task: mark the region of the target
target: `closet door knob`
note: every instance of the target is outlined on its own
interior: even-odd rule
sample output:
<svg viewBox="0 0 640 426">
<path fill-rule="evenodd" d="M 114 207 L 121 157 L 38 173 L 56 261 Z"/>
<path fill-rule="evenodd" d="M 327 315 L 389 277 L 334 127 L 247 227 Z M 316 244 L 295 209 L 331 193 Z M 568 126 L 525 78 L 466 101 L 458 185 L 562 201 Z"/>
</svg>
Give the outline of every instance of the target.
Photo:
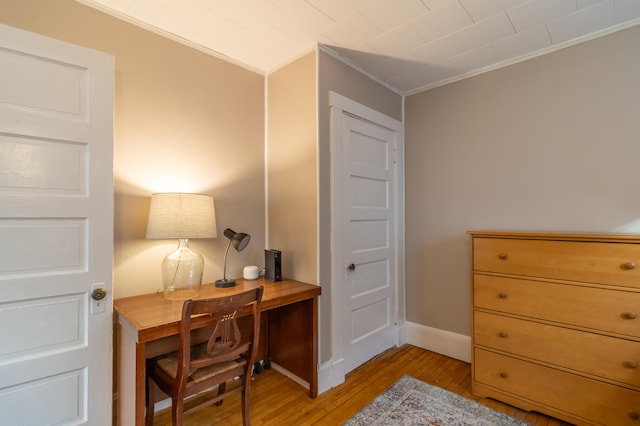
<svg viewBox="0 0 640 426">
<path fill-rule="evenodd" d="M 509 377 L 508 373 L 504 372 L 501 372 L 500 375 L 500 377 L 505 379 Z"/>
<path fill-rule="evenodd" d="M 507 257 L 507 253 L 501 253 L 498 255 L 499 259 L 504 260 L 506 260 L 508 256 Z"/>
<path fill-rule="evenodd" d="M 634 262 L 627 262 L 623 264 L 623 268 L 626 270 L 631 270 L 635 269 L 636 266 Z"/>
<path fill-rule="evenodd" d="M 498 296 L 502 299 L 506 299 L 508 296 L 508 294 L 504 292 L 500 292 Z"/>
<path fill-rule="evenodd" d="M 502 332 L 499 332 L 499 337 L 503 338 L 507 338 L 508 337 L 508 333 L 504 331 L 500 331 Z"/>
<path fill-rule="evenodd" d="M 626 361 L 623 363 L 624 367 L 631 369 L 635 369 L 638 367 L 638 363 L 635 361 Z"/>
<path fill-rule="evenodd" d="M 630 311 L 630 312 L 623 313 L 622 317 L 625 319 L 632 319 L 630 320 L 636 319 L 637 315 L 635 312 Z"/>
</svg>

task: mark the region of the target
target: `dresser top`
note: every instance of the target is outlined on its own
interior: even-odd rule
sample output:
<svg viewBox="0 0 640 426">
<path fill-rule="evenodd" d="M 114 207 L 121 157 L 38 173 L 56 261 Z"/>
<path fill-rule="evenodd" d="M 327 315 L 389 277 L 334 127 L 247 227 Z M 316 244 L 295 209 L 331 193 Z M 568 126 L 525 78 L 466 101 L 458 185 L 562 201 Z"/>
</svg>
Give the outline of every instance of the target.
<svg viewBox="0 0 640 426">
<path fill-rule="evenodd" d="M 559 240 L 582 241 L 617 242 L 635 243 L 640 244 L 640 234 L 604 233 L 573 233 L 551 232 L 524 232 L 502 231 L 478 231 L 474 230 L 466 232 L 473 237 L 494 238 L 528 239 L 547 240 Z"/>
</svg>

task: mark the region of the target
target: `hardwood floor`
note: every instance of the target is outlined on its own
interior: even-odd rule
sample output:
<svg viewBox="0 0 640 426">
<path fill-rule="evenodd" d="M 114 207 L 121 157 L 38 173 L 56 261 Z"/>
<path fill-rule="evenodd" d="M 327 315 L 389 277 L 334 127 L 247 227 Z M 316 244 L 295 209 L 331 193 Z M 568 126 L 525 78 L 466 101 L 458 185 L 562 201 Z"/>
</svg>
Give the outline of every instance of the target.
<svg viewBox="0 0 640 426">
<path fill-rule="evenodd" d="M 343 384 L 322 394 L 315 399 L 310 399 L 306 390 L 288 378 L 273 370 L 267 370 L 256 376 L 252 384 L 251 409 L 253 426 L 264 425 L 340 425 L 405 374 L 435 385 L 532 424 L 540 426 L 559 426 L 568 424 L 541 414 L 524 411 L 490 399 L 479 399 L 471 395 L 471 372 L 469 364 L 432 352 L 409 345 L 387 351 L 350 373 Z M 214 406 L 186 417 L 185 425 L 242 425 L 239 396 L 227 399 L 220 407 Z M 154 424 L 162 426 L 172 425 L 169 409 L 156 414 Z"/>
</svg>

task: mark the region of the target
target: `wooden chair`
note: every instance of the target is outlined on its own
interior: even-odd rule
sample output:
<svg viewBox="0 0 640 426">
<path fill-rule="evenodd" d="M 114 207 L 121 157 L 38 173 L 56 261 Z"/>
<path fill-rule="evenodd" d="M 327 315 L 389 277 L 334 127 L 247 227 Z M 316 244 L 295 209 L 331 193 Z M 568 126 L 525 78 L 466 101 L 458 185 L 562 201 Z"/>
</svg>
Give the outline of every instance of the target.
<svg viewBox="0 0 640 426">
<path fill-rule="evenodd" d="M 201 300 L 188 300 L 184 302 L 180 327 L 180 343 L 178 351 L 148 360 L 147 373 L 146 425 L 153 425 L 154 409 L 154 383 L 172 399 L 172 413 L 173 425 L 182 426 L 183 416 L 214 404 L 220 405 L 224 399 L 241 391 L 243 424 L 250 425 L 250 410 L 249 405 L 251 372 L 257 353 L 260 324 L 260 310 L 263 291 L 261 287 L 233 295 Z M 211 316 L 213 331 L 205 342 L 192 344 L 192 321 L 203 315 Z M 185 410 L 185 398 L 218 385 L 218 393 L 202 402 L 198 400 L 196 404 Z M 251 314 L 251 329 L 247 336 L 242 335 L 237 320 L 239 316 Z M 226 390 L 226 381 L 240 377 L 239 385 Z"/>
</svg>

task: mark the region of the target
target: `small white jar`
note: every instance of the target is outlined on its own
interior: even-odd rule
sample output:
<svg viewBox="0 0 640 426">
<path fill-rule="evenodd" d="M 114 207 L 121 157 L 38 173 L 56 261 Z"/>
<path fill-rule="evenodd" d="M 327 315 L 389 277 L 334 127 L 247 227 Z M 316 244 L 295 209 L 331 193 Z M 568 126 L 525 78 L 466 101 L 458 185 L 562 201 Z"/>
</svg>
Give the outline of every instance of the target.
<svg viewBox="0 0 640 426">
<path fill-rule="evenodd" d="M 243 270 L 243 278 L 247 280 L 254 280 L 258 278 L 259 274 L 259 268 L 256 266 L 245 266 Z"/>
</svg>

